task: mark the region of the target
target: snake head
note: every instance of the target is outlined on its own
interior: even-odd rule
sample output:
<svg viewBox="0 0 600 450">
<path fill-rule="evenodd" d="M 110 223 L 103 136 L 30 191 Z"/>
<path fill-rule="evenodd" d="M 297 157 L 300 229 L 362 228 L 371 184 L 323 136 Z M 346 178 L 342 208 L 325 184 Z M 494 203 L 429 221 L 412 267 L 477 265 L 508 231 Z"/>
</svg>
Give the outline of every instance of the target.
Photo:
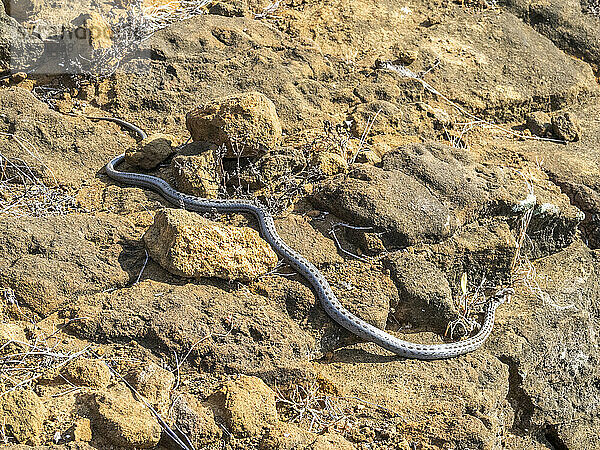
<svg viewBox="0 0 600 450">
<path fill-rule="evenodd" d="M 514 293 L 514 289 L 509 287 L 510 288 L 504 288 L 495 293 L 490 299 L 493 307 L 496 308 L 500 305 L 510 300 L 511 297 Z"/>
</svg>

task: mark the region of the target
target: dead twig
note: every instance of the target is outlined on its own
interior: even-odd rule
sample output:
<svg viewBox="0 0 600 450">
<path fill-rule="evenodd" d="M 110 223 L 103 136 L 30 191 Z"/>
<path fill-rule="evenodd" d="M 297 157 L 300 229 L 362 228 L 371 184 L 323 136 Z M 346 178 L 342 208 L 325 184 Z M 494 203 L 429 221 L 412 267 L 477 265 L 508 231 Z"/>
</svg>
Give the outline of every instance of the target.
<svg viewBox="0 0 600 450">
<path fill-rule="evenodd" d="M 574 303 L 563 305 L 557 304 L 548 293 L 541 289 L 538 280 L 537 272 L 535 267 L 527 255 L 526 248 L 532 245 L 531 240 L 527 233 L 531 221 L 537 204 L 537 200 L 533 188 L 533 183 L 531 179 L 519 171 L 516 172 L 524 179 L 526 184 L 528 193 L 527 197 L 517 207 L 519 213 L 518 224 L 516 231 L 511 232 L 516 250 L 511 265 L 511 285 L 514 286 L 520 284 L 525 287 L 528 292 L 545 304 L 549 304 L 557 310 L 564 310 L 571 309 L 576 307 Z"/>
<path fill-rule="evenodd" d="M 371 231 L 374 229 L 371 227 L 364 227 L 354 226 L 341 222 L 337 222 L 332 225 L 329 233 L 332 237 L 335 243 L 337 248 L 343 253 L 351 257 L 363 262 L 369 262 L 372 260 L 366 257 L 360 256 L 347 250 L 343 248 L 336 234 L 336 230 L 340 227 L 348 228 L 356 230 L 367 230 Z"/>
</svg>

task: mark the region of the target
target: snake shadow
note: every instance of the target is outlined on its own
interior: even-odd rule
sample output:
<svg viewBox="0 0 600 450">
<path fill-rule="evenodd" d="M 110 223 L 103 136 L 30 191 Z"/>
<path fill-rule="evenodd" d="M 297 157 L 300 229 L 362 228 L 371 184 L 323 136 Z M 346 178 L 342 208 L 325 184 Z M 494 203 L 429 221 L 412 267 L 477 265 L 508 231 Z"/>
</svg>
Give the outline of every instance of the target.
<svg viewBox="0 0 600 450">
<path fill-rule="evenodd" d="M 135 282 L 150 278 L 159 281 L 163 281 L 173 284 L 180 284 L 180 282 L 156 264 L 147 256 L 142 239 L 135 239 L 123 237 L 118 242 L 122 249 L 118 257 L 119 264 L 129 277 L 129 285 Z M 145 211 L 150 214 L 161 208 L 173 206 L 160 195 L 150 190 L 136 188 L 114 181 L 106 173 L 104 166 L 96 171 L 95 176 L 103 185 L 102 189 L 111 186 L 117 186 L 124 189 L 139 189 L 144 200 L 134 202 L 140 207 L 130 212 L 141 212 Z M 113 199 L 102 199 L 100 205 L 101 210 L 110 210 L 110 208 L 117 208 L 112 211 L 119 215 L 122 209 L 127 208 L 131 202 L 125 194 L 120 194 Z M 123 170 L 130 170 L 126 163 L 122 163 Z"/>
</svg>

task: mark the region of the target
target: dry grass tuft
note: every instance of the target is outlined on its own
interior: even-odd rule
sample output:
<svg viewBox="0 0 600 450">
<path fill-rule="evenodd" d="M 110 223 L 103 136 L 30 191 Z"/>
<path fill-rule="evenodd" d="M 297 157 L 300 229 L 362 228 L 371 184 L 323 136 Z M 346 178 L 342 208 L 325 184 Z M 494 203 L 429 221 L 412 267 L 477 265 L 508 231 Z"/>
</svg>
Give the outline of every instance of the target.
<svg viewBox="0 0 600 450">
<path fill-rule="evenodd" d="M 334 397 L 321 392 L 318 384 L 315 382 L 307 386 L 297 385 L 285 395 L 278 389 L 275 390 L 277 396 L 276 401 L 283 411 L 285 417 L 288 422 L 295 423 L 313 432 L 319 433 L 324 431 L 339 422 L 343 421 L 348 418 L 348 413 L 336 402 Z"/>
<path fill-rule="evenodd" d="M 174 23 L 199 15 L 206 13 L 209 6 L 214 3 L 214 0 L 175 0 L 168 3 L 145 5 L 140 1 L 136 6 L 140 8 L 142 13 L 145 18 L 147 25 L 146 33 L 150 35 Z"/>
<path fill-rule="evenodd" d="M 283 392 L 275 386 L 276 400 L 279 411 L 285 421 L 293 423 L 311 432 L 318 433 L 334 430 L 345 432 L 350 430 L 356 424 L 356 413 L 365 407 L 372 408 L 391 417 L 395 417 L 399 414 L 378 404 L 370 402 L 354 396 L 339 396 L 326 393 L 316 381 L 304 385 L 296 384 Z"/>
<path fill-rule="evenodd" d="M 53 181 L 51 185 L 43 181 L 36 173 L 27 162 L 20 158 L 14 157 L 7 157 L 0 152 L 0 214 L 8 214 L 21 217 L 25 216 L 42 217 L 56 215 L 61 215 L 80 210 L 75 199 L 60 188 L 53 173 L 41 160 L 37 155 L 31 144 L 12 134 L 6 133 L 0 133 L 16 142 L 25 153 L 37 160 L 40 164 L 50 175 Z"/>
<path fill-rule="evenodd" d="M 528 228 L 534 213 L 537 202 L 534 193 L 532 180 L 519 172 L 524 179 L 527 186 L 528 196 L 521 204 L 523 207 L 520 215 L 518 219 L 518 225 L 513 235 L 516 251 L 511 266 L 511 286 L 523 286 L 527 292 L 545 304 L 549 304 L 557 310 L 562 310 L 574 308 L 575 304 L 571 303 L 562 305 L 555 302 L 549 294 L 542 289 L 539 284 L 536 269 L 528 256 L 528 249 L 533 245 L 527 233 Z"/>
<path fill-rule="evenodd" d="M 222 146 L 217 156 L 218 166 L 214 170 L 222 174 L 219 190 L 219 198 L 226 199 L 243 199 L 253 201 L 275 217 L 281 216 L 287 210 L 301 197 L 306 193 L 306 186 L 322 178 L 322 174 L 317 169 L 306 164 L 299 168 L 288 167 L 282 174 L 275 179 L 265 179 L 259 167 L 261 159 L 242 157 L 245 148 L 244 139 L 232 140 L 232 147 L 235 158 L 226 165 L 222 162 L 226 152 L 226 147 Z M 277 153 L 267 157 L 277 157 Z"/>
<path fill-rule="evenodd" d="M 572 308 L 573 304 L 561 306 L 555 303 L 548 294 L 541 289 L 537 280 L 537 275 L 535 267 L 528 256 L 528 250 L 533 245 L 527 233 L 537 202 L 531 178 L 518 171 L 516 172 L 524 179 L 527 193 L 525 198 L 512 209 L 517 215 L 517 226 L 513 228 L 512 234 L 515 251 L 511 264 L 509 287 L 514 288 L 522 285 L 526 291 L 543 302 L 551 305 L 557 309 L 565 309 Z M 461 280 L 461 295 L 455 298 L 455 305 L 460 317 L 448 323 L 445 335 L 453 340 L 455 334 L 466 337 L 479 328 L 479 323 L 471 317 L 475 314 L 482 312 L 484 305 L 489 301 L 484 292 L 498 287 L 488 286 L 485 276 L 475 288 L 469 289 L 468 284 L 467 274 L 463 273 Z"/>
<path fill-rule="evenodd" d="M 463 337 L 469 337 L 472 333 L 480 328 L 480 324 L 473 317 L 475 314 L 483 311 L 483 307 L 487 304 L 488 300 L 484 292 L 486 287 L 486 280 L 484 276 L 478 286 L 471 290 L 468 286 L 468 281 L 467 274 L 463 273 L 461 280 L 461 295 L 455 299 L 455 306 L 458 312 L 459 316 L 456 320 L 449 322 L 445 331 L 445 335 L 451 339 L 454 339 L 456 335 Z"/>
<path fill-rule="evenodd" d="M 37 381 L 50 374 L 57 375 L 60 369 L 68 363 L 87 354 L 91 346 L 89 345 L 78 351 L 73 351 L 62 345 L 61 339 L 57 337 L 62 328 L 45 336 L 40 335 L 29 341 L 7 340 L 0 348 L 0 387 L 0 397 L 12 391 L 22 388 L 32 388 Z M 69 383 L 71 388 L 60 395 L 80 388 Z M 87 319 L 81 317 L 69 320 L 65 326 L 75 321 Z"/>
<path fill-rule="evenodd" d="M 309 142 L 304 147 L 304 153 L 310 156 L 318 151 L 324 151 L 337 154 L 347 159 L 354 156 L 350 154 L 350 144 L 351 140 L 358 140 L 351 134 L 351 126 L 353 122 L 349 120 L 342 123 L 335 124 L 327 120 L 323 121 L 323 130 Z M 368 135 L 368 132 L 363 135 Z"/>
</svg>

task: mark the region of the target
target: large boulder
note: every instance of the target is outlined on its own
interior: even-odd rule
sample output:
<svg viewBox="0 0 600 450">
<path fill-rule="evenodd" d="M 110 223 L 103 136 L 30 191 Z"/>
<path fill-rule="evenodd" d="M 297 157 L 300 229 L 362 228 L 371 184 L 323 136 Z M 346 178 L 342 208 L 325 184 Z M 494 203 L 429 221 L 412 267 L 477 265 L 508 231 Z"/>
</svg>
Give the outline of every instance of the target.
<svg viewBox="0 0 600 450">
<path fill-rule="evenodd" d="M 592 71 L 582 62 L 567 56 L 550 41 L 510 14 L 497 10 L 477 11 L 452 4 L 443 11 L 430 12 L 425 8 L 409 8 L 390 16 L 387 0 L 378 0 L 376 4 L 362 0 L 349 5 L 309 5 L 301 11 L 279 8 L 286 24 L 284 32 L 272 27 L 265 21 L 257 21 L 247 17 L 229 17 L 207 14 L 174 25 L 153 35 L 123 66 L 132 71 L 151 54 L 155 55 L 149 74 L 116 74 L 113 83 L 117 97 L 104 100 L 121 116 L 137 116 L 145 126 L 159 125 L 170 133 L 180 133 L 183 115 L 197 106 L 198 99 L 215 99 L 252 91 L 262 92 L 274 103 L 284 131 L 288 134 L 315 127 L 322 128 L 324 121 L 339 123 L 355 118 L 351 132 L 360 138 L 368 121 L 382 108 L 381 112 L 366 137 L 367 144 L 378 140 L 378 147 L 395 146 L 428 138 L 444 138 L 443 127 L 455 120 L 451 106 L 439 104 L 440 97 L 423 91 L 422 83 L 392 71 L 373 68 L 376 58 L 396 59 L 406 48 L 419 48 L 419 53 L 411 68 L 415 74 L 427 71 L 426 81 L 450 99 L 493 120 L 521 118 L 533 110 L 548 110 L 573 102 L 578 102 L 598 90 Z M 343 29 L 347 40 L 340 46 L 338 32 Z M 440 111 L 433 120 L 428 116 L 431 109 Z M 444 62 L 428 72 L 436 60 Z M 387 38 L 381 42 L 382 31 Z"/>
<path fill-rule="evenodd" d="M 169 408 L 171 391 L 174 387 L 176 382 L 175 377 L 172 372 L 161 367 L 154 363 L 149 363 L 133 368 L 128 374 L 128 378 L 131 383 L 139 394 L 143 395 L 146 400 L 160 409 Z"/>
<path fill-rule="evenodd" d="M 19 87 L 0 89 L 0 102 L 3 116 L 0 125 L 0 151 L 5 158 L 20 158 L 32 169 L 33 173 L 50 187 L 62 186 L 79 187 L 95 177 L 96 173 L 114 157 L 121 153 L 120 149 L 129 147 L 133 141 L 117 125 L 104 122 L 93 122 L 85 118 L 68 116 L 53 110 L 45 103 L 36 98 L 33 93 Z"/>
<path fill-rule="evenodd" d="M 235 227 L 208 220 L 198 214 L 182 210 L 164 209 L 157 212 L 153 224 L 144 235 L 144 241 L 151 257 L 169 271 L 177 275 L 193 278 L 216 277 L 228 280 L 240 279 L 245 280 L 254 279 L 272 270 L 278 262 L 277 255 L 255 230 L 247 227 Z"/>
<path fill-rule="evenodd" d="M 547 255 L 571 244 L 583 215 L 557 187 L 540 182 L 534 186 L 534 194 L 530 194 L 520 174 L 489 165 L 478 164 L 467 151 L 432 143 L 403 146 L 384 155 L 381 168 L 365 164 L 357 164 L 345 175 L 339 175 L 321 182 L 316 188 L 312 200 L 316 205 L 355 225 L 371 227 L 380 232 L 387 248 L 395 248 L 424 243 L 438 243 L 452 235 L 457 229 L 476 220 L 500 216 L 511 222 L 531 207 L 533 214 L 528 230 L 533 244 L 532 255 L 537 256 Z"/>
<path fill-rule="evenodd" d="M 443 94 L 459 104 L 468 106 L 470 110 L 502 120 L 519 119 L 532 110 L 550 110 L 576 103 L 587 94 L 597 95 L 599 91 L 591 68 L 583 62 L 570 57 L 558 49 L 551 40 L 540 34 L 512 14 L 504 11 L 488 10 L 474 13 L 467 12 L 462 18 L 460 12 L 454 20 L 445 20 L 412 37 L 410 43 L 418 48 L 422 60 L 443 61 L 442 68 L 435 70 L 426 80 L 436 87 L 443 86 Z M 473 24 L 465 27 L 465 20 Z"/>
<path fill-rule="evenodd" d="M 448 280 L 440 269 L 421 256 L 403 252 L 394 252 L 386 257 L 387 265 L 390 269 L 391 275 L 399 291 L 399 300 L 397 305 L 394 309 L 394 317 L 400 323 L 408 323 L 413 327 L 435 331 L 439 333 L 443 333 L 449 321 L 457 318 L 457 314 Z"/>
<path fill-rule="evenodd" d="M 273 102 L 263 94 L 258 92 L 251 92 L 243 94 L 230 96 L 214 100 L 199 107 L 188 113 L 186 117 L 186 124 L 194 141 L 207 141 L 217 145 L 226 145 L 228 157 L 252 156 L 268 152 L 276 147 L 281 137 L 282 131 L 280 122 Z"/>
<path fill-rule="evenodd" d="M 385 239 L 389 242 L 401 247 L 424 241 L 434 242 L 448 236 L 452 230 L 447 222 L 449 211 L 427 188 L 411 177 L 399 171 L 388 171 L 369 165 L 357 165 L 346 175 L 339 175 L 327 180 L 319 186 L 313 197 L 313 201 L 320 209 L 330 211 L 337 216 L 354 225 L 372 227 L 386 232 Z"/>
<path fill-rule="evenodd" d="M 42 2 L 38 0 L 3 0 L 0 4 L 0 8 L 4 6 L 6 13 L 11 17 L 22 23 L 30 18 L 32 14 L 41 10 L 42 6 Z"/>
<path fill-rule="evenodd" d="M 145 346 L 158 346 L 169 354 L 185 355 L 192 348 L 187 362 L 198 368 L 208 367 L 216 373 L 241 373 L 260 376 L 270 380 L 275 377 L 288 378 L 294 374 L 309 372 L 308 355 L 316 355 L 318 346 L 314 337 L 291 318 L 286 309 L 285 297 L 266 297 L 247 289 L 232 291 L 228 283 L 214 280 L 207 284 L 191 283 L 182 284 L 181 280 L 171 279 L 169 283 L 145 280 L 129 288 L 80 297 L 79 301 L 67 307 L 65 313 L 70 317 L 87 317 L 85 321 L 72 322 L 68 328 L 82 338 L 118 343 L 124 340 L 133 340 Z M 311 291 L 307 287 L 302 292 L 308 302 L 315 303 L 314 297 L 309 297 Z"/>
<path fill-rule="evenodd" d="M 103 361 L 96 359 L 76 358 L 63 367 L 60 375 L 71 383 L 80 386 L 87 386 L 98 389 L 105 388 L 109 383 L 111 376 L 110 369 Z"/>
<path fill-rule="evenodd" d="M 538 32 L 547 37 L 559 48 L 572 55 L 581 57 L 592 65 L 596 70 L 600 69 L 600 28 L 598 24 L 600 9 L 596 0 L 550 0 L 542 2 L 531 0 L 506 0 L 505 5 L 515 14 L 529 24 Z"/>
<path fill-rule="evenodd" d="M 40 316 L 46 316 L 79 295 L 125 286 L 134 272 L 138 272 L 142 261 L 137 261 L 138 256 L 125 249 L 125 241 L 132 240 L 135 232 L 127 220 L 112 214 L 101 213 L 95 216 L 83 214 L 72 214 L 49 217 L 0 217 L 0 226 L 4 231 L 0 236 L 0 284 L 13 290 L 18 304 L 27 307 Z"/>
<path fill-rule="evenodd" d="M 202 152 L 191 154 L 179 154 L 173 158 L 170 166 L 178 190 L 191 195 L 204 198 L 217 198 L 222 179 L 220 161 L 217 150 L 210 148 Z"/>
<path fill-rule="evenodd" d="M 499 326 L 486 346 L 508 368 L 510 384 L 507 398 L 515 412 L 512 428 L 544 437 L 555 445 L 564 448 L 598 448 L 600 439 L 595 431 L 599 425 L 600 406 L 597 396 L 600 371 L 597 362 L 600 357 L 596 337 L 600 284 L 596 274 L 600 268 L 597 251 L 591 251 L 579 241 L 565 250 L 535 262 L 537 285 L 519 289 L 517 296 L 498 313 Z"/>
</svg>

